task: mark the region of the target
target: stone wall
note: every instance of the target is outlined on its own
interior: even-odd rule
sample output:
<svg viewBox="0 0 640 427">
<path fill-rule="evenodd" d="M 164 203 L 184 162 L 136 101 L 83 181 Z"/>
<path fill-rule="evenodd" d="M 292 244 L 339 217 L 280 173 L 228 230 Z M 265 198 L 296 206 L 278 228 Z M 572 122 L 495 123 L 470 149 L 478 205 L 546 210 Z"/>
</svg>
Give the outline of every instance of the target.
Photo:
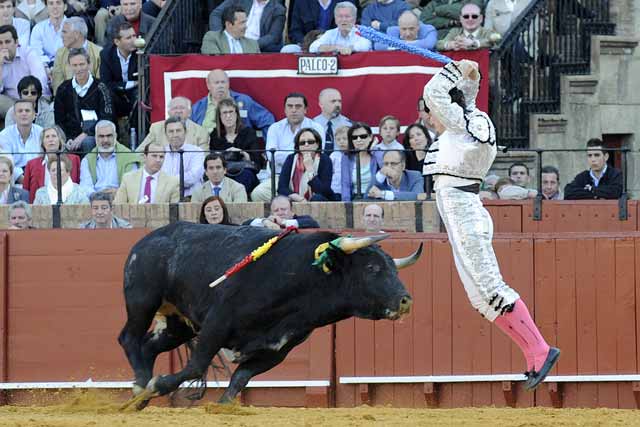
<svg viewBox="0 0 640 427">
<path fill-rule="evenodd" d="M 114 207 L 115 214 L 127 220 L 135 227 L 157 228 L 178 220 L 197 222 L 200 214 L 200 203 L 182 203 L 177 205 L 161 204 L 129 205 L 118 205 Z M 385 211 L 384 229 L 411 232 L 421 231 L 428 232 L 440 232 L 440 221 L 434 201 L 424 202 L 389 202 L 381 203 Z M 298 214 L 310 215 L 318 221 L 321 227 L 339 230 L 344 229 L 363 229 L 362 217 L 364 209 L 369 203 L 348 203 L 329 202 L 325 203 L 294 203 L 294 211 Z M 236 203 L 227 205 L 232 222 L 238 224 L 252 218 L 268 216 L 269 204 L 257 203 Z M 67 205 L 60 208 L 62 228 L 75 228 L 89 219 L 91 214 L 89 205 Z M 33 225 L 38 228 L 52 228 L 54 210 L 52 206 L 33 206 Z M 8 206 L 2 205 L 0 209 L 0 228 L 8 228 Z"/>
</svg>

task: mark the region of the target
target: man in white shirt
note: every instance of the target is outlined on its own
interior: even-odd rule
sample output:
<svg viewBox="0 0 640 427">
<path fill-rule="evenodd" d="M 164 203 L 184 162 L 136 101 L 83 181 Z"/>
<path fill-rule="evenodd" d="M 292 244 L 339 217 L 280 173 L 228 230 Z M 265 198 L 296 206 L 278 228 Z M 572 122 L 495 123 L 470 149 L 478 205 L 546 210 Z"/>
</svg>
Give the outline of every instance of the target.
<svg viewBox="0 0 640 427">
<path fill-rule="evenodd" d="M 14 105 L 15 116 L 16 124 L 6 127 L 0 134 L 0 150 L 12 154 L 14 166 L 14 179 L 16 183 L 21 184 L 23 180 L 23 169 L 28 161 L 40 155 L 41 150 L 41 139 L 42 127 L 33 123 L 35 116 L 35 109 L 32 102 L 27 100 L 17 100 Z"/>
<path fill-rule="evenodd" d="M 341 114 L 342 108 L 342 98 L 341 94 L 337 89 L 331 88 L 324 88 L 319 95 L 318 100 L 322 113 L 312 119 L 324 128 L 325 141 L 324 150 L 329 154 L 334 150 L 335 144 L 334 131 L 340 127 L 344 126 L 351 127 L 351 122 L 348 118 Z"/>
<path fill-rule="evenodd" d="M 204 155 L 203 151 L 197 146 L 185 143 L 186 131 L 186 126 L 180 117 L 171 117 L 165 121 L 165 134 L 169 144 L 165 146 L 165 157 L 162 169 L 166 174 L 180 178 L 180 171 L 181 157 L 183 162 L 184 182 L 184 194 L 188 196 L 202 183 Z"/>
<path fill-rule="evenodd" d="M 335 51 L 344 55 L 349 55 L 354 52 L 362 52 L 372 50 L 372 45 L 370 41 L 356 34 L 355 29 L 355 25 L 357 14 L 357 8 L 350 2 L 344 1 L 335 5 L 334 17 L 337 27 L 327 31 L 319 38 L 311 44 L 309 51 L 312 53 Z"/>
<path fill-rule="evenodd" d="M 314 128 L 322 137 L 323 147 L 325 130 L 311 119 L 306 117 L 308 103 L 306 97 L 300 93 L 293 92 L 287 95 L 284 102 L 285 118 L 271 125 L 267 134 L 266 144 L 267 156 L 270 160 L 271 155 L 269 150 L 273 149 L 277 150 L 273 156 L 275 160 L 275 171 L 272 171 L 269 165 L 269 174 L 275 172 L 277 183 L 277 178 L 287 156 L 293 153 L 294 145 L 294 139 L 299 130 L 305 128 Z M 267 202 L 271 200 L 271 179 L 268 178 L 254 189 L 251 194 L 252 201 L 263 201 Z"/>
<path fill-rule="evenodd" d="M 11 25 L 16 29 L 18 36 L 19 44 L 26 47 L 29 46 L 30 42 L 31 25 L 29 21 L 25 19 L 15 17 L 15 8 L 16 0 L 0 0 L 0 26 L 5 25 Z"/>
<path fill-rule="evenodd" d="M 53 67 L 55 57 L 57 50 L 64 46 L 61 33 L 64 22 L 66 19 L 64 13 L 67 7 L 65 0 L 46 0 L 46 7 L 48 12 L 49 18 L 36 24 L 32 31 L 31 36 L 30 45 L 40 56 L 47 69 Z"/>
</svg>

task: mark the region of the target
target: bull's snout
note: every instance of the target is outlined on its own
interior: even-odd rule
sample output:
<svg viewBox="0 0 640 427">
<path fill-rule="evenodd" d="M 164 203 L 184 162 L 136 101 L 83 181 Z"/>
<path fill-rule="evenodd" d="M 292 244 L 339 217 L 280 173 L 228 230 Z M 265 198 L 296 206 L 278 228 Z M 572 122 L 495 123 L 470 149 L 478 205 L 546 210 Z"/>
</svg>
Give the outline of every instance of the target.
<svg viewBox="0 0 640 427">
<path fill-rule="evenodd" d="M 398 312 L 400 315 L 404 315 L 410 313 L 411 307 L 413 302 L 412 298 L 408 295 L 402 297 L 399 304 L 399 308 Z"/>
</svg>

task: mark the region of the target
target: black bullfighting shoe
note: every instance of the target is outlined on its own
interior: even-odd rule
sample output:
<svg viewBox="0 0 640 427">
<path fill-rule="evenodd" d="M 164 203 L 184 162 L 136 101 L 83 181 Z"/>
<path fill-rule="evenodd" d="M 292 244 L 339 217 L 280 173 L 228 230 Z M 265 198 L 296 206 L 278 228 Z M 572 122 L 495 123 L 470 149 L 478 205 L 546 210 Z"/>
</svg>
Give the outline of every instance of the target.
<svg viewBox="0 0 640 427">
<path fill-rule="evenodd" d="M 556 363 L 560 355 L 560 350 L 554 347 L 550 347 L 549 351 L 545 360 L 545 361 L 539 371 L 534 370 L 530 372 L 524 373 L 527 377 L 525 384 L 525 390 L 534 390 L 547 376 L 550 371 Z"/>
</svg>

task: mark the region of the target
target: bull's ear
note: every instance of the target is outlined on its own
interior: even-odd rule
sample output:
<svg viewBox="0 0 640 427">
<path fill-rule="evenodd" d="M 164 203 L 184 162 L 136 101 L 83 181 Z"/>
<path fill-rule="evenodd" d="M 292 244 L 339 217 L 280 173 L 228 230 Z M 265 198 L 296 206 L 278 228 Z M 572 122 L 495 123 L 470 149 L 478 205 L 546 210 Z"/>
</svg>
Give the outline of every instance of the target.
<svg viewBox="0 0 640 427">
<path fill-rule="evenodd" d="M 340 239 L 338 246 L 344 253 L 349 254 L 353 253 L 357 250 L 371 245 L 387 238 L 391 236 L 389 235 L 391 234 L 384 233 L 377 235 L 358 238 L 346 237 Z"/>
<path fill-rule="evenodd" d="M 420 243 L 420 245 L 416 252 L 409 256 L 404 258 L 393 259 L 397 269 L 401 269 L 409 266 L 414 264 L 418 260 L 421 255 L 423 247 L 423 243 Z"/>
</svg>

